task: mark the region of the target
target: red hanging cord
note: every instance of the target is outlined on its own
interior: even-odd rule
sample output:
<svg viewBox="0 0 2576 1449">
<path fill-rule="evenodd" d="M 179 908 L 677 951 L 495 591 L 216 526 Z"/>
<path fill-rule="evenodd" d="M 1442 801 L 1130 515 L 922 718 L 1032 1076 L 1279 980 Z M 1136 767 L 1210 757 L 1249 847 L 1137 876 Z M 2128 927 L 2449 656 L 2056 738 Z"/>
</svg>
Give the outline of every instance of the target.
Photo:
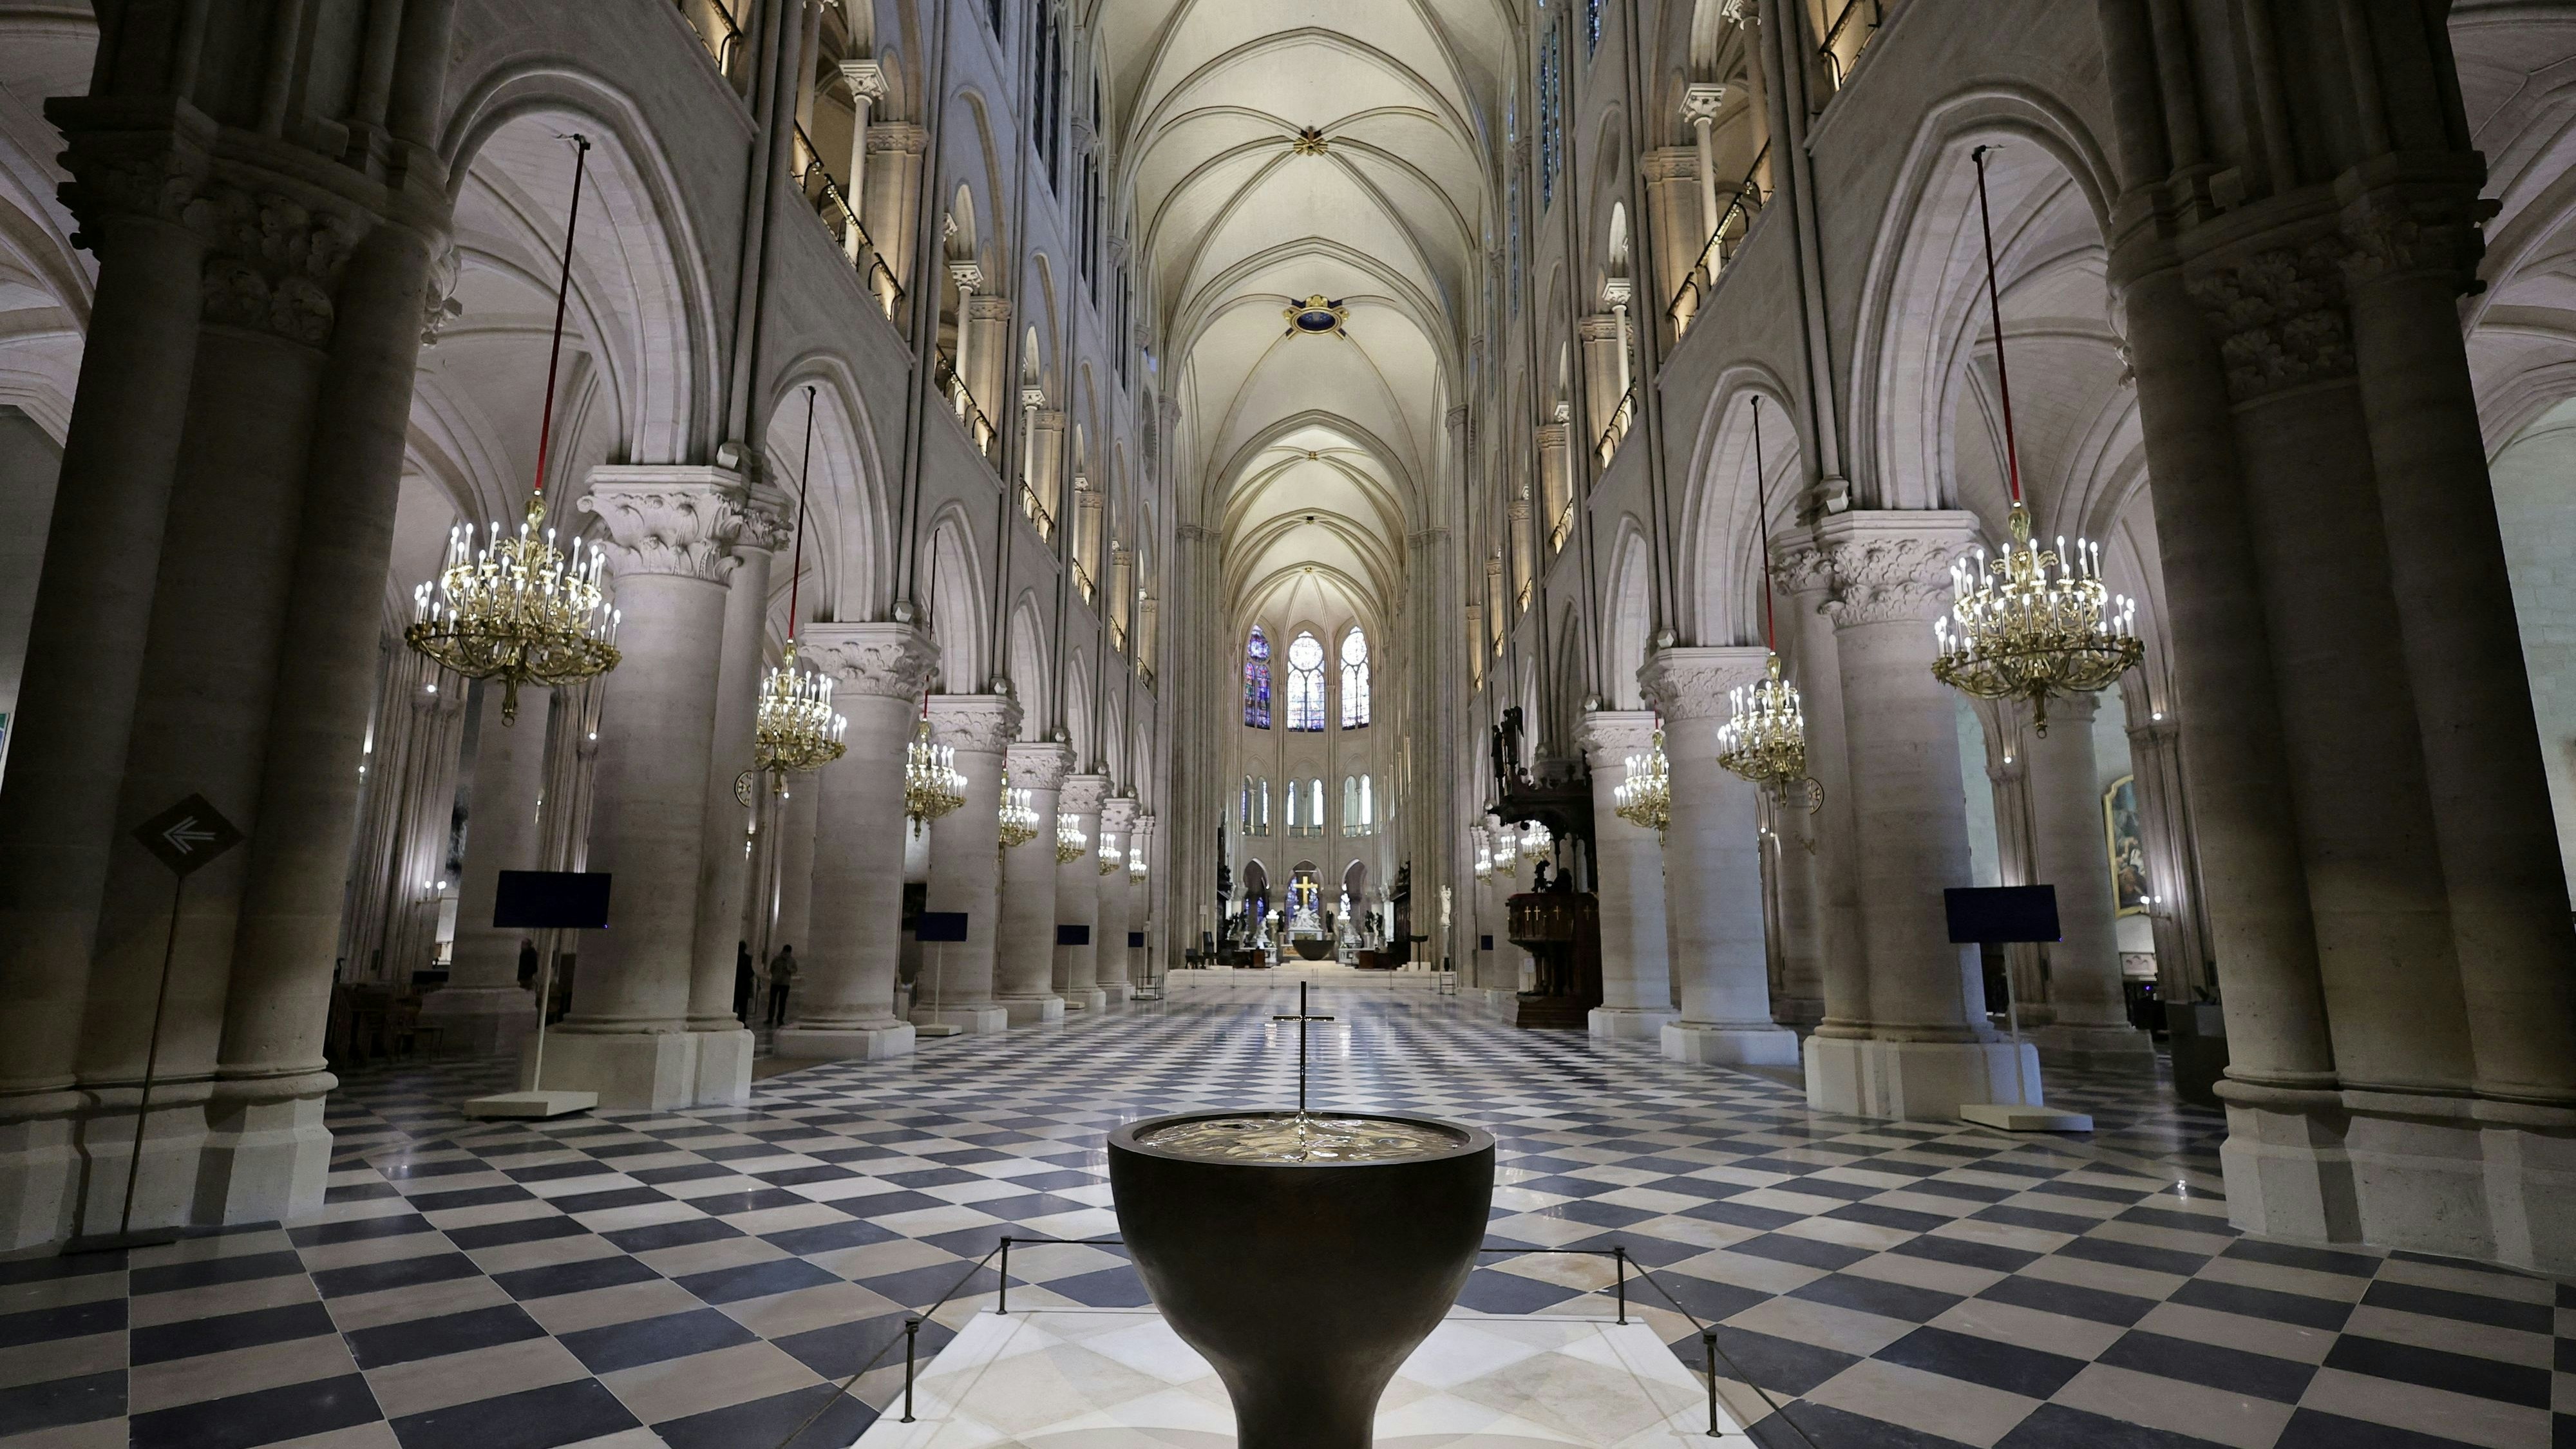
<svg viewBox="0 0 2576 1449">
<path fill-rule="evenodd" d="M 2016 509 L 2024 503 L 2018 468 L 2017 447 L 2003 340 L 2003 332 L 1987 191 L 1986 156 L 1995 147 L 1981 144 L 1972 153 L 1978 176 L 1978 194 L 1989 295 L 1990 313 L 1997 354 L 1998 386 L 2005 436 L 2011 502 Z"/>
<path fill-rule="evenodd" d="M 558 288 L 548 374 L 543 407 L 539 448 L 532 501 L 542 496 L 550 447 L 551 423 L 566 313 L 575 233 L 590 141 L 578 133 L 569 137 L 577 146 L 576 172 L 569 211 Z"/>
<path fill-rule="evenodd" d="M 788 637 L 788 645 L 792 652 L 798 625 L 801 576 L 802 523 L 805 516 L 812 441 L 815 418 L 815 385 L 809 384 L 805 389 L 809 407 L 798 480 L 799 486 L 791 569 L 791 600 Z"/>
<path fill-rule="evenodd" d="M 1756 489 L 1757 523 L 1762 554 L 1762 569 L 1764 581 L 1763 606 L 1766 636 L 1766 649 L 1776 654 L 1776 626 L 1774 616 L 1772 565 L 1768 544 L 1767 507 L 1764 497 L 1763 457 L 1760 426 L 1761 398 L 1757 393 L 1752 399 L 1754 454 L 1754 469 Z"/>
</svg>

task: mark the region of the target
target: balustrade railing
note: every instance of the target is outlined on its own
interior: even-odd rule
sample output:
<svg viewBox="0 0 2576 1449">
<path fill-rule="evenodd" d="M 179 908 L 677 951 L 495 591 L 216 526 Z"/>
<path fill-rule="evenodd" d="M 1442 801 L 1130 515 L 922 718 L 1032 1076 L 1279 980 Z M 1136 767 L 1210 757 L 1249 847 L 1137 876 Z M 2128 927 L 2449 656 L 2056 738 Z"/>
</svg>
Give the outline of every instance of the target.
<svg viewBox="0 0 2576 1449">
<path fill-rule="evenodd" d="M 1765 202 L 1758 179 L 1770 149 L 1767 142 L 1734 189 L 1714 229 L 1668 306 L 1666 314 L 1677 339 L 1686 333 L 1707 299 L 1719 275 L 1737 252 Z"/>
<path fill-rule="evenodd" d="M 801 193 L 839 243 L 846 257 L 858 271 L 864 288 L 873 295 L 884 314 L 892 321 L 905 291 L 884 262 L 851 200 L 799 123 L 794 131 L 797 150 L 796 180 Z"/>
<path fill-rule="evenodd" d="M 1085 603 L 1093 602 L 1096 594 L 1096 583 L 1091 575 L 1078 558 L 1072 564 L 1073 575 L 1080 594 Z"/>
<path fill-rule="evenodd" d="M 1025 480 L 1018 485 L 1018 493 L 1023 512 L 1031 521 L 1041 538 L 1052 541 L 1055 520 L 1035 491 Z"/>
<path fill-rule="evenodd" d="M 1848 0 L 1825 30 L 1819 51 L 1835 90 L 1847 84 L 1852 71 L 1883 19 L 1881 0 Z"/>
<path fill-rule="evenodd" d="M 747 92 L 748 74 L 742 63 L 747 51 L 747 42 L 726 0 L 676 0 L 676 8 L 697 35 L 729 85 L 739 93 Z"/>
<path fill-rule="evenodd" d="M 1116 652 L 1123 655 L 1127 652 L 1129 644 L 1129 631 L 1126 625 L 1113 618 L 1108 625 L 1112 645 Z"/>
<path fill-rule="evenodd" d="M 979 406 L 956 367 L 954 359 L 945 349 L 934 347 L 934 365 L 933 384 L 949 399 L 954 415 L 978 450 L 990 465 L 999 466 L 999 435 L 989 418 Z"/>
<path fill-rule="evenodd" d="M 1612 460 L 1630 429 L 1636 404 L 1636 393 L 1633 384 L 1622 395 L 1613 411 L 1609 421 L 1596 443 L 1596 454 L 1604 466 Z M 1570 527 L 1570 523 L 1559 525 Z"/>
</svg>

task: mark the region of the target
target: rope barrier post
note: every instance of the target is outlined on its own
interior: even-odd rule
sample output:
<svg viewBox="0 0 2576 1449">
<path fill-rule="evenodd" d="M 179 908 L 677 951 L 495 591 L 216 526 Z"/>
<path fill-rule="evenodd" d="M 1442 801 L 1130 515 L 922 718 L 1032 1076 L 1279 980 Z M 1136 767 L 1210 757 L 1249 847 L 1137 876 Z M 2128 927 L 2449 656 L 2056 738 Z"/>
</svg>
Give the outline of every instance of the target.
<svg viewBox="0 0 2576 1449">
<path fill-rule="evenodd" d="M 1618 1323 L 1622 1326 L 1627 1325 L 1627 1298 L 1625 1287 L 1627 1260 L 1623 1244 L 1614 1246 L 1614 1256 L 1617 1267 L 1617 1287 Z"/>
<path fill-rule="evenodd" d="M 1708 1413 L 1709 1425 L 1706 1433 L 1707 1437 L 1722 1437 L 1718 1389 L 1717 1357 L 1715 1347 L 1715 1334 L 1713 1329 L 1703 1329 L 1701 1333 L 1708 1376 Z"/>
<path fill-rule="evenodd" d="M 1007 1294 L 1010 1277 L 1010 1253 L 1013 1239 L 1006 1234 L 1000 1238 L 1000 1280 L 996 1311 L 999 1315 L 1007 1315 Z"/>
<path fill-rule="evenodd" d="M 917 1337 L 920 1319 L 908 1318 L 905 1325 L 905 1360 L 904 1411 L 901 1422 L 906 1423 L 915 1422 L 914 1407 L 914 1389 Z"/>
</svg>

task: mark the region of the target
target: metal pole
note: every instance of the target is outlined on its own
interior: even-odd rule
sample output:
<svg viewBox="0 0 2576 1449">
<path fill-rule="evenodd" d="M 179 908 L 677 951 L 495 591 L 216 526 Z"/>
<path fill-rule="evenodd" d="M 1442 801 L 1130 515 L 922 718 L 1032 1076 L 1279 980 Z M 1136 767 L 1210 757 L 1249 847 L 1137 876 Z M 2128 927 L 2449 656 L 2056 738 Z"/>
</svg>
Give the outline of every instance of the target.
<svg viewBox="0 0 2576 1449">
<path fill-rule="evenodd" d="M 997 1314 L 1007 1315 L 1007 1295 L 1010 1272 L 1009 1264 L 1012 1238 L 1006 1235 L 1000 1238 L 1000 1282 L 996 1310 Z"/>
<path fill-rule="evenodd" d="M 904 1412 L 900 1422 L 907 1423 L 915 1422 L 914 1409 L 914 1387 L 917 1332 L 921 1321 L 917 1318 L 908 1318 L 905 1327 L 905 1359 Z"/>
<path fill-rule="evenodd" d="M 1625 1290 L 1625 1278 L 1627 1263 L 1623 1244 L 1614 1246 L 1614 1256 L 1617 1267 L 1617 1287 L 1618 1323 L 1624 1327 L 1627 1323 L 1627 1300 Z"/>
<path fill-rule="evenodd" d="M 1715 1346 L 1715 1334 L 1713 1329 L 1704 1329 L 1701 1334 L 1708 1375 L 1708 1412 L 1709 1426 L 1706 1432 L 1708 1437 L 1722 1437 L 1717 1380 L 1717 1358 Z"/>
<path fill-rule="evenodd" d="M 147 1053 L 147 1062 L 138 1100 L 134 1143 L 123 1199 L 118 1231 L 120 1238 L 129 1232 L 131 1215 L 142 1164 L 142 1154 L 148 1117 L 148 1104 L 153 1082 L 180 917 L 180 909 L 185 877 L 175 876 L 170 920 Z"/>
</svg>

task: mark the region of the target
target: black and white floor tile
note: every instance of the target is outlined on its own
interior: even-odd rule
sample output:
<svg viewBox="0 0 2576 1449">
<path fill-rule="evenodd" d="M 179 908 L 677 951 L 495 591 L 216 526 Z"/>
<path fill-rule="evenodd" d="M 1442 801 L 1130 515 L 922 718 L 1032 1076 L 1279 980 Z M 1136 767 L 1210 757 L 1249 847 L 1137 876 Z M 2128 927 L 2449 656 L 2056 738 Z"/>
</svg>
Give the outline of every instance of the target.
<svg viewBox="0 0 2576 1449">
<path fill-rule="evenodd" d="M 454 1104 L 506 1075 L 490 1062 L 399 1067 L 355 1075 L 333 1107 L 337 1154 L 327 1207 L 309 1222 L 249 1227 L 122 1255 L 0 1261 L 0 1449 L 555 1449 L 841 1448 L 898 1392 L 900 1347 L 842 1396 L 836 1384 L 898 1338 L 906 1316 L 969 1278 L 920 1340 L 925 1358 L 993 1297 L 994 1274 L 968 1272 L 1003 1233 L 1068 1239 L 1114 1235 L 1100 1138 L 1117 1121 L 1172 1109 L 1289 1098 L 1298 1048 L 1263 988 L 1221 986 L 1071 1025 L 930 1043 L 910 1061 L 817 1066 L 760 1081 L 748 1110 L 605 1113 L 532 1126 L 468 1123 Z M 2152 1083 L 2059 1073 L 2053 1093 L 2102 1117 L 2098 1142 L 2029 1141 L 1962 1126 L 1895 1124 L 1814 1113 L 1790 1087 L 1566 1033 L 1519 1033 L 1431 993 L 1341 992 L 1318 998 L 1313 1091 L 1318 1105 L 1429 1111 L 1489 1127 L 1504 1150 L 1491 1243 L 1545 1248 L 1623 1246 L 1656 1285 L 1630 1284 L 1631 1302 L 1693 1367 L 1703 1340 L 1658 1288 L 1716 1327 L 1724 1393 L 1760 1441 L 1780 1449 L 2056 1449 L 2532 1449 L 2576 1445 L 2576 1287 L 2417 1255 L 2298 1248 L 2239 1237 L 2214 1192 L 2216 1115 L 2176 1106 Z M 1486 1312 L 1602 1313 L 1610 1265 L 1594 1257 L 1498 1256 L 1473 1276 L 1462 1302 Z M 1117 1248 L 1050 1245 L 1014 1251 L 1012 1303 L 1139 1304 L 1143 1292 Z"/>
</svg>

